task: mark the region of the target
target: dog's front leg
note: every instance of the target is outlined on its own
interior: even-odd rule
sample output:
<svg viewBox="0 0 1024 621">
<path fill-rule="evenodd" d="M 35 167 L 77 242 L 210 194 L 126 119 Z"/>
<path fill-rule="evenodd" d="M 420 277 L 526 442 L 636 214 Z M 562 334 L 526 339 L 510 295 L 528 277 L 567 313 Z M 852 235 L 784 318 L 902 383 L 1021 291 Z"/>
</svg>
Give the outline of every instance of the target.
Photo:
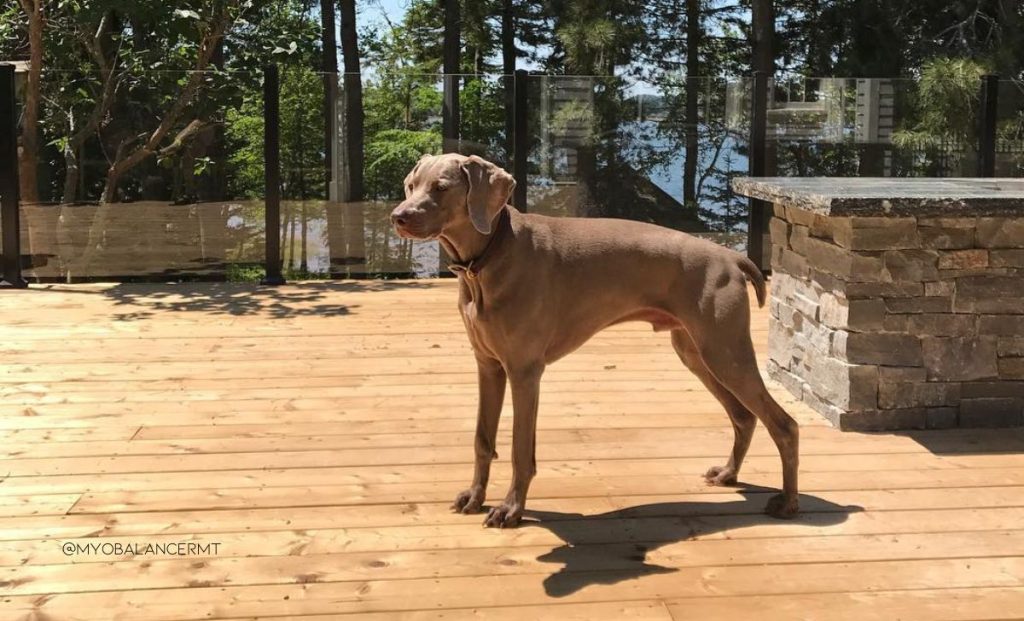
<svg viewBox="0 0 1024 621">
<path fill-rule="evenodd" d="M 485 499 L 492 459 L 496 456 L 496 436 L 504 398 L 507 375 L 500 362 L 494 359 L 477 355 L 479 399 L 475 443 L 475 462 L 473 482 L 469 488 L 459 493 L 452 506 L 453 510 L 467 514 L 479 512 Z"/>
<path fill-rule="evenodd" d="M 518 524 L 524 511 L 529 485 L 536 472 L 535 447 L 537 410 L 538 412 L 540 382 L 544 369 L 543 362 L 521 366 L 511 367 L 508 371 L 512 392 L 514 414 L 512 463 L 513 473 L 511 484 L 505 499 L 501 504 L 491 509 L 485 521 L 485 525 L 491 527 L 513 527 Z"/>
</svg>

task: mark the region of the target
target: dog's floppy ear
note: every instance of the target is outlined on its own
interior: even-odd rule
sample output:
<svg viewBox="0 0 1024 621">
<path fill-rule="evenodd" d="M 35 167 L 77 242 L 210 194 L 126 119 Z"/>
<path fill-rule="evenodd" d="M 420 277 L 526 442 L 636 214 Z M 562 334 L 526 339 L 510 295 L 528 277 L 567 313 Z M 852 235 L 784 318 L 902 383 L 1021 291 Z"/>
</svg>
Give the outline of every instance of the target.
<svg viewBox="0 0 1024 621">
<path fill-rule="evenodd" d="M 488 235 L 491 231 L 494 218 L 508 200 L 515 186 L 514 178 L 504 170 L 494 164 L 476 156 L 471 156 L 460 166 L 468 180 L 467 207 L 471 222 L 480 233 Z"/>
</svg>

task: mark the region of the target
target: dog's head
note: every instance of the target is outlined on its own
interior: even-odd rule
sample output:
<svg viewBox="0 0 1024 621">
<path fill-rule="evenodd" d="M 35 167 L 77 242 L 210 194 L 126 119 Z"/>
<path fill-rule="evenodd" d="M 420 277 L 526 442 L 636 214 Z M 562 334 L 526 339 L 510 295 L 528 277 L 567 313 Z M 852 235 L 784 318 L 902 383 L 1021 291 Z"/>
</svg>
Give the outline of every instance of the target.
<svg viewBox="0 0 1024 621">
<path fill-rule="evenodd" d="M 445 231 L 470 225 L 483 234 L 490 234 L 495 217 L 506 204 L 515 185 L 512 176 L 494 164 L 476 156 L 446 154 L 438 156 L 423 156 L 404 180 L 405 200 L 392 211 L 391 220 L 398 234 L 403 237 L 422 240 L 435 239 Z"/>
</svg>

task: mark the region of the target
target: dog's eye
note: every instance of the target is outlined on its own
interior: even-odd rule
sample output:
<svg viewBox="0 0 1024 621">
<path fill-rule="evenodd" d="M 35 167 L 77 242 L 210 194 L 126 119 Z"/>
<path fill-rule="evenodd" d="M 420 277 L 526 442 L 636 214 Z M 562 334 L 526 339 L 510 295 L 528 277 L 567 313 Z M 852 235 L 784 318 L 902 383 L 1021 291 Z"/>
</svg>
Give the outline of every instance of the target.
<svg viewBox="0 0 1024 621">
<path fill-rule="evenodd" d="M 448 187 L 447 185 L 439 184 L 435 184 L 433 188 L 434 191 L 438 192 L 442 192 L 447 191 Z"/>
</svg>

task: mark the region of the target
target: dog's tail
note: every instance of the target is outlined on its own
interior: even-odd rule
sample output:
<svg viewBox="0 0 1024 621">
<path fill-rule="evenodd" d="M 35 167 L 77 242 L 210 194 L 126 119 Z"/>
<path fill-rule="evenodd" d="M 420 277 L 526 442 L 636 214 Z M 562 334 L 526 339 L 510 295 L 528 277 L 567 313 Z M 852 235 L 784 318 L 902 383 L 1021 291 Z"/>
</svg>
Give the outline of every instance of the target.
<svg viewBox="0 0 1024 621">
<path fill-rule="evenodd" d="M 763 307 L 766 301 L 766 286 L 764 277 L 759 269 L 749 258 L 741 256 L 738 265 L 754 286 L 759 307 Z"/>
</svg>

